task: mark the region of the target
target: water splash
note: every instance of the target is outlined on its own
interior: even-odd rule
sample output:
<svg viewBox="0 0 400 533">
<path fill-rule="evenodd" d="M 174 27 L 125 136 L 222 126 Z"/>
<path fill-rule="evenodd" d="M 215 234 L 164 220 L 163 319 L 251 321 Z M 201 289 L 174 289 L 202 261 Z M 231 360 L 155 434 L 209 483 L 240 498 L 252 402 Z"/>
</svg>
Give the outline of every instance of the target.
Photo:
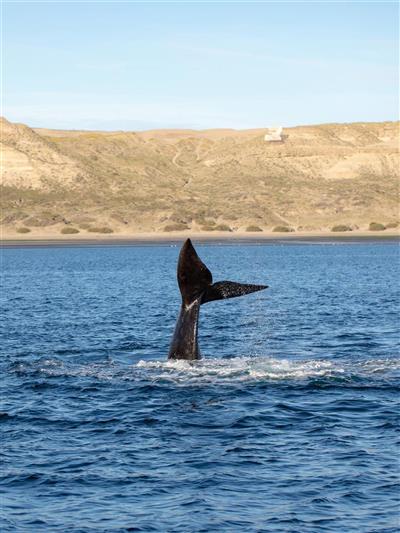
<svg viewBox="0 0 400 533">
<path fill-rule="evenodd" d="M 42 377 L 91 378 L 101 381 L 125 381 L 152 382 L 165 381 L 181 385 L 213 383 L 222 385 L 237 382 L 302 382 L 318 378 L 348 381 L 386 379 L 397 376 L 400 369 L 400 361 L 392 358 L 360 361 L 317 359 L 297 360 L 285 358 L 275 358 L 263 356 L 244 356 L 232 358 L 208 358 L 192 362 L 180 360 L 172 361 L 158 360 L 152 361 L 142 360 L 132 365 L 124 365 L 109 359 L 103 362 L 83 364 L 68 363 L 54 358 L 42 358 L 30 361 L 19 361 L 10 367 L 11 372 L 23 375 L 34 375 Z"/>
<path fill-rule="evenodd" d="M 329 361 L 318 360 L 302 361 L 294 361 L 286 359 L 278 359 L 267 357 L 258 357 L 245 356 L 227 359 L 209 358 L 194 362 L 182 361 L 139 361 L 135 367 L 145 370 L 161 379 L 170 379 L 174 381 L 191 380 L 203 381 L 212 379 L 222 381 L 251 381 L 301 379 L 320 376 L 330 376 L 334 374 L 340 374 L 344 372 L 343 368 Z"/>
</svg>

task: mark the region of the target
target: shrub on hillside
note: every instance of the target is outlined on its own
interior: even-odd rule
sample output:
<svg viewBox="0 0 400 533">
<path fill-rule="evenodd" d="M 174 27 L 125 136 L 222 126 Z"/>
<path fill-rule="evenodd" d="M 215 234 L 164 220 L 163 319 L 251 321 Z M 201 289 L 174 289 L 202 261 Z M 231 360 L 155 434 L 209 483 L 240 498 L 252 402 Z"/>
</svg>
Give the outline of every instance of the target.
<svg viewBox="0 0 400 533">
<path fill-rule="evenodd" d="M 75 234 L 79 233 L 79 230 L 73 227 L 65 227 L 61 229 L 61 233 L 64 234 Z"/>
<path fill-rule="evenodd" d="M 387 229 L 396 228 L 400 225 L 399 224 L 398 222 L 390 222 L 392 223 L 388 223 L 386 226 Z"/>
<path fill-rule="evenodd" d="M 108 234 L 113 232 L 112 228 L 106 227 L 91 227 L 87 229 L 88 232 L 97 233 Z"/>
<path fill-rule="evenodd" d="M 31 232 L 31 230 L 29 228 L 25 227 L 20 227 L 16 229 L 17 233 L 19 233 L 23 234 Z"/>
<path fill-rule="evenodd" d="M 188 225 L 184 223 L 176 223 L 172 224 L 169 224 L 164 227 L 164 231 L 166 232 L 177 231 L 183 231 L 189 229 Z"/>
<path fill-rule="evenodd" d="M 331 228 L 331 231 L 334 232 L 341 232 L 352 231 L 352 229 L 349 225 L 345 225 L 344 224 L 340 225 L 336 225 Z"/>
<path fill-rule="evenodd" d="M 372 231 L 382 231 L 386 229 L 385 225 L 381 224 L 382 223 L 371 222 L 369 226 L 369 230 Z"/>
<path fill-rule="evenodd" d="M 293 228 L 286 226 L 277 226 L 273 228 L 273 232 L 293 232 L 294 230 Z"/>
<path fill-rule="evenodd" d="M 217 231 L 227 231 L 231 232 L 232 231 L 231 227 L 225 224 L 218 224 L 220 225 L 216 225 L 214 229 Z"/>
<path fill-rule="evenodd" d="M 246 232 L 261 232 L 263 231 L 259 226 L 253 225 L 251 225 L 246 228 Z"/>
</svg>

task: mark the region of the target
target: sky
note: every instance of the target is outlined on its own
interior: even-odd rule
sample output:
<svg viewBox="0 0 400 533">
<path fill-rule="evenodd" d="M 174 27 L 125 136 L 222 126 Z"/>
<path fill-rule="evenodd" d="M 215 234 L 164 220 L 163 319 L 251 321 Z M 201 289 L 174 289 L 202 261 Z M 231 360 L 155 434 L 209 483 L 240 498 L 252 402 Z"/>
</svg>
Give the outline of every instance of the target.
<svg viewBox="0 0 400 533">
<path fill-rule="evenodd" d="M 37 127 L 73 129 L 138 130 L 158 128 L 256 128 L 339 122 L 397 120 L 399 89 L 398 44 L 398 2 L 250 2 L 117 2 L 18 2 L 14 0 L 2 4 L 2 113 L 7 119 Z"/>
</svg>

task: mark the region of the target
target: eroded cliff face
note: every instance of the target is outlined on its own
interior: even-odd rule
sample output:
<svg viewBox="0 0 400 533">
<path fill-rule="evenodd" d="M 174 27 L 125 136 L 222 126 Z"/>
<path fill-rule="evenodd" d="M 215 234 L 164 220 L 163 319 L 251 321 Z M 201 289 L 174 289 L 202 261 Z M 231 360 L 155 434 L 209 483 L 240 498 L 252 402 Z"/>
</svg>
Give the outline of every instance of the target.
<svg viewBox="0 0 400 533">
<path fill-rule="evenodd" d="M 237 230 L 244 230 L 251 225 L 265 231 L 281 225 L 296 229 L 323 230 L 339 224 L 366 229 L 371 221 L 394 223 L 398 220 L 399 122 L 315 125 L 283 129 L 283 142 L 265 142 L 265 129 L 239 131 L 233 130 L 163 130 L 143 132 L 90 132 L 35 129 L 11 123 L 3 119 L 1 124 L 3 157 L 2 172 L 2 224 L 10 228 L 23 225 L 32 228 L 50 225 L 61 229 L 72 225 L 84 232 L 98 225 L 115 231 L 157 231 L 183 229 L 211 231 L 215 228 Z"/>
<path fill-rule="evenodd" d="M 62 153 L 56 145 L 25 125 L 19 124 L 13 124 L 2 118 L 0 125 L 3 162 L 2 167 L 2 185 L 20 188 L 44 190 L 63 185 L 70 187 L 74 186 L 74 182 L 80 178 L 85 172 L 74 159 Z"/>
</svg>

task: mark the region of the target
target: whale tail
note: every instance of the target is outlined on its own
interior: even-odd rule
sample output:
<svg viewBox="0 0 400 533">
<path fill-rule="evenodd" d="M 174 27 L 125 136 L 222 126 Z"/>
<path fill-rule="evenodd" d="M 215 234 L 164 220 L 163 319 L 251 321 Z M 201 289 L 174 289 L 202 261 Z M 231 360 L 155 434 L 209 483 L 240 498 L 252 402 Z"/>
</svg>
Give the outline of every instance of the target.
<svg viewBox="0 0 400 533">
<path fill-rule="evenodd" d="M 189 305 L 198 299 L 202 304 L 212 301 L 237 297 L 248 294 L 268 288 L 268 286 L 264 285 L 245 284 L 229 281 L 220 281 L 212 284 L 212 273 L 201 260 L 197 254 L 190 239 L 187 239 L 183 245 L 179 257 L 177 273 L 178 283 L 184 304 Z"/>
<path fill-rule="evenodd" d="M 267 288 L 265 285 L 254 285 L 237 283 L 229 281 L 221 281 L 213 284 L 212 275 L 210 271 L 198 256 L 190 240 L 187 239 L 180 250 L 177 273 L 178 283 L 182 297 L 182 303 L 180 313 L 178 317 L 170 347 L 168 359 L 200 360 L 200 354 L 197 335 L 199 312 L 201 304 L 217 300 L 237 297 Z"/>
</svg>

